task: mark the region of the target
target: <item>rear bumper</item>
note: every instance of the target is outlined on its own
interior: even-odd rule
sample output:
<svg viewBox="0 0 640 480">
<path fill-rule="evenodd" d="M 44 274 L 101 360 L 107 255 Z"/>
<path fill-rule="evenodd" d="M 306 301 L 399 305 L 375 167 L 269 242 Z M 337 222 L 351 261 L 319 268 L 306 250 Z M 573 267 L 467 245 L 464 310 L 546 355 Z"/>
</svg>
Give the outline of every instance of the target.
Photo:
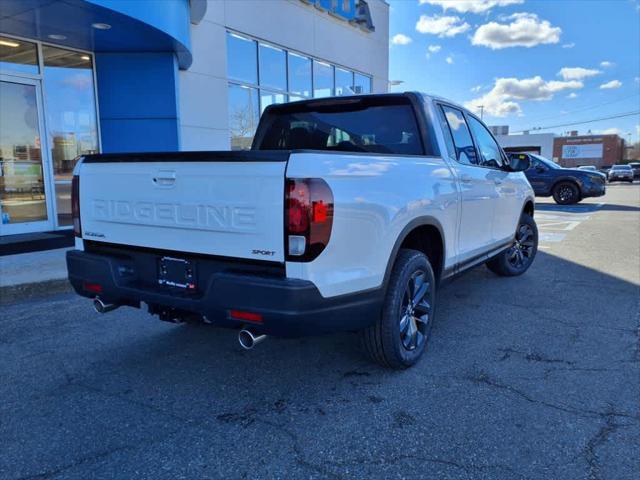
<svg viewBox="0 0 640 480">
<path fill-rule="evenodd" d="M 381 290 L 353 294 L 331 298 L 324 298 L 312 282 L 307 281 L 240 272 L 222 271 L 212 273 L 196 293 L 190 293 L 170 287 L 161 286 L 147 277 L 144 282 L 131 268 L 131 262 L 124 258 L 72 250 L 67 252 L 67 264 L 69 280 L 77 294 L 90 298 L 96 297 L 96 293 L 84 289 L 87 283 L 101 286 L 100 298 L 105 302 L 138 307 L 144 302 L 155 312 L 166 311 L 174 313 L 178 316 L 192 314 L 205 316 L 214 324 L 222 327 L 237 328 L 249 326 L 257 333 L 288 337 L 356 330 L 364 328 L 372 324 L 380 313 L 382 302 Z M 231 318 L 230 309 L 262 314 L 262 323 L 241 321 Z"/>
</svg>

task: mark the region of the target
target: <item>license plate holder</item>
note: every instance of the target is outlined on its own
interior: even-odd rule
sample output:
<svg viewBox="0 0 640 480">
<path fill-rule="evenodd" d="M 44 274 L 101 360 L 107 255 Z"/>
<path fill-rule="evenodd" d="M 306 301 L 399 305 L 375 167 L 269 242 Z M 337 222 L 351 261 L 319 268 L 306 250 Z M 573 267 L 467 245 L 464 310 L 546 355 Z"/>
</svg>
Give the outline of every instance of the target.
<svg viewBox="0 0 640 480">
<path fill-rule="evenodd" d="M 178 258 L 164 256 L 158 259 L 158 283 L 161 285 L 179 288 L 190 291 L 196 291 L 196 275 L 195 266 L 191 261 Z"/>
</svg>

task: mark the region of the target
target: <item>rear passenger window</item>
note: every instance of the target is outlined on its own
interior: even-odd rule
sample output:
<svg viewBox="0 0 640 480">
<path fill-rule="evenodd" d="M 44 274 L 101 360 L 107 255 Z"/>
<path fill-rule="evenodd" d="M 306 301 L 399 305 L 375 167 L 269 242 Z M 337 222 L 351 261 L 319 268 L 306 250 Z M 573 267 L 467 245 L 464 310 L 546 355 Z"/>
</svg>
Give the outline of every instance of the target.
<svg viewBox="0 0 640 480">
<path fill-rule="evenodd" d="M 469 116 L 469 124 L 477 142 L 480 153 L 480 164 L 483 166 L 493 168 L 501 168 L 504 162 L 503 162 L 501 150 L 497 143 L 486 127 L 479 121 L 473 117 Z"/>
<path fill-rule="evenodd" d="M 457 161 L 463 164 L 474 165 L 478 164 L 477 154 L 473 142 L 472 137 L 464 117 L 462 111 L 446 106 L 442 106 L 442 110 L 451 133 L 455 147 Z"/>
</svg>

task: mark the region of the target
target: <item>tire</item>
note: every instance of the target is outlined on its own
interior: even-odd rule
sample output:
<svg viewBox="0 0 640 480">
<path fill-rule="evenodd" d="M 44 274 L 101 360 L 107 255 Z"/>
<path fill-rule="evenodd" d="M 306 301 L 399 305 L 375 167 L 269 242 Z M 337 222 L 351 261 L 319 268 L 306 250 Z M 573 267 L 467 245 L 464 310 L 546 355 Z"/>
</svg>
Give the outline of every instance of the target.
<svg viewBox="0 0 640 480">
<path fill-rule="evenodd" d="M 554 200 L 557 204 L 564 205 L 568 205 L 573 204 L 578 202 L 580 197 L 580 193 L 578 187 L 574 183 L 570 182 L 560 182 L 553 187 L 553 196 Z"/>
<path fill-rule="evenodd" d="M 490 260 L 486 263 L 487 267 L 493 272 L 501 276 L 516 276 L 524 274 L 534 261 L 538 247 L 538 233 L 537 226 L 533 217 L 528 214 L 523 213 L 520 219 L 516 232 L 514 244 L 506 250 Z"/>
<path fill-rule="evenodd" d="M 435 310 L 435 279 L 433 270 L 427 257 L 419 251 L 407 249 L 400 249 L 390 277 L 381 313 L 375 324 L 361 332 L 361 338 L 364 350 L 373 361 L 385 367 L 396 369 L 404 369 L 413 365 L 421 358 L 427 347 L 433 323 Z"/>
</svg>

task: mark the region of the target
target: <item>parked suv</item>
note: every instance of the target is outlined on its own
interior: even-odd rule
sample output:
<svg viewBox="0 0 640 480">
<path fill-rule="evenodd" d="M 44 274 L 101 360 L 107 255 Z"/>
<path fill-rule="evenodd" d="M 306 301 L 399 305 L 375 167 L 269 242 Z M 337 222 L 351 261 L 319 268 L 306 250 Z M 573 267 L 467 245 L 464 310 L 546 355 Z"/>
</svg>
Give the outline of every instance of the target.
<svg viewBox="0 0 640 480">
<path fill-rule="evenodd" d="M 634 177 L 634 171 L 630 165 L 613 165 L 608 174 L 608 178 L 609 182 L 618 181 L 626 181 L 632 184 Z"/>
<path fill-rule="evenodd" d="M 94 299 L 95 310 L 103 313 L 121 306 L 139 307 L 146 302 L 149 312 L 167 321 L 200 321 L 240 330 L 239 341 L 247 349 L 269 335 L 292 336 L 340 331 L 359 331 L 369 357 L 387 367 L 404 368 L 416 363 L 427 347 L 436 309 L 437 290 L 441 282 L 484 262 L 498 276 L 521 276 L 533 263 L 538 245 L 533 192 L 523 172 L 528 166 L 528 158 L 509 160 L 481 119 L 451 101 L 413 93 L 320 99 L 269 106 L 262 115 L 251 151 L 192 152 L 88 155 L 81 158 L 75 170 L 71 189 L 76 247 L 67 254 L 69 278 L 77 294 Z"/>
<path fill-rule="evenodd" d="M 606 178 L 604 174 L 585 170 L 564 168 L 552 161 L 535 154 L 510 154 L 513 155 L 530 155 L 530 167 L 524 172 L 536 195 L 545 197 L 552 196 L 555 202 L 562 205 L 574 204 L 587 197 L 595 197 L 604 195 L 606 191 Z"/>
<path fill-rule="evenodd" d="M 636 179 L 640 179 L 640 162 L 629 162 L 629 164 L 628 164 L 632 169 L 634 174 L 633 176 L 634 180 Z"/>
</svg>

